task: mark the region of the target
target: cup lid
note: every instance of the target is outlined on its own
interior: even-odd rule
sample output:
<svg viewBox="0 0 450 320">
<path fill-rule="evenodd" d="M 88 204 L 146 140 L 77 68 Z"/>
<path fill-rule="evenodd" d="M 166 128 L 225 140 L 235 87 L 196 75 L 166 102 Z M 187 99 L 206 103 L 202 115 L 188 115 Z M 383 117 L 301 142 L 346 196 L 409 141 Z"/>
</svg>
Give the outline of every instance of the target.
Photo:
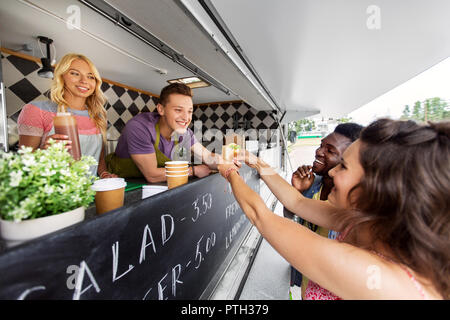
<svg viewBox="0 0 450 320">
<path fill-rule="evenodd" d="M 189 162 L 187 161 L 169 161 L 165 162 L 166 167 L 168 164 L 169 166 L 172 165 L 188 165 Z"/>
<path fill-rule="evenodd" d="M 126 184 L 125 179 L 121 178 L 104 178 L 106 179 L 102 179 L 95 181 L 91 188 L 94 191 L 108 191 L 123 188 L 127 185 Z"/>
<path fill-rule="evenodd" d="M 169 166 L 164 168 L 168 169 L 186 169 L 190 167 L 187 166 Z"/>
</svg>

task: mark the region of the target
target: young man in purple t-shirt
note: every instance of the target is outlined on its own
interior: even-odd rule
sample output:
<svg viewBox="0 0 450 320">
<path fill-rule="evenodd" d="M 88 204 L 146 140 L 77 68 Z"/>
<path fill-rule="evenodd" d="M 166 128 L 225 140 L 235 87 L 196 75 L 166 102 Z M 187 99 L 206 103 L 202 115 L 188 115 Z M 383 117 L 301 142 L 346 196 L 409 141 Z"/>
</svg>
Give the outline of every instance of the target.
<svg viewBox="0 0 450 320">
<path fill-rule="evenodd" d="M 120 137 L 114 154 L 108 155 L 107 160 L 110 170 L 122 177 L 135 177 L 144 176 L 149 183 L 166 181 L 164 162 L 173 159 L 173 154 L 185 149 L 189 154 L 189 158 L 191 152 L 200 157 L 205 164 L 196 165 L 189 168 L 189 174 L 201 178 L 210 174 L 210 169 L 216 169 L 221 160 L 221 156 L 210 152 L 196 140 L 192 131 L 188 127 L 191 122 L 193 110 L 192 92 L 190 88 L 183 84 L 176 83 L 169 85 L 162 89 L 159 102 L 157 106 L 157 113 L 142 113 L 136 116 L 127 123 Z"/>
</svg>

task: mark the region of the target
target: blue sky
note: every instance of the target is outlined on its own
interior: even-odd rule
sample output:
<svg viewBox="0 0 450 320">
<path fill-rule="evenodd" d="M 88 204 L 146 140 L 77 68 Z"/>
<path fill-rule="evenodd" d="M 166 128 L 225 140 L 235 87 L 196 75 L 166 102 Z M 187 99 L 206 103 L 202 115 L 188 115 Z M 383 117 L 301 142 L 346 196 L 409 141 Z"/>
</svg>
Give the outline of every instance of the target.
<svg viewBox="0 0 450 320">
<path fill-rule="evenodd" d="M 404 83 L 349 114 L 348 116 L 352 117 L 353 121 L 363 125 L 367 125 L 373 121 L 380 117 L 389 117 L 393 119 L 397 119 L 401 116 L 405 105 L 407 104 L 411 106 L 417 101 L 422 101 L 428 98 L 439 97 L 450 101 L 450 57 L 443 61 Z"/>
</svg>

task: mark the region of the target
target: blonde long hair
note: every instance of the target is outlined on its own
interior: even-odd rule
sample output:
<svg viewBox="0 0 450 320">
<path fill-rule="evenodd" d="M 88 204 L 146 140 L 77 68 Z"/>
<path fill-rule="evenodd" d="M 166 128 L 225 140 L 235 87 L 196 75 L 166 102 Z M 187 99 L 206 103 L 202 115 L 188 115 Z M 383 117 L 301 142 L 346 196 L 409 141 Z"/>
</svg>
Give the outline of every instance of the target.
<svg viewBox="0 0 450 320">
<path fill-rule="evenodd" d="M 64 98 L 65 89 L 63 75 L 69 70 L 71 65 L 74 60 L 79 59 L 85 61 L 89 66 L 96 80 L 95 92 L 86 99 L 86 103 L 89 115 L 102 135 L 104 145 L 106 145 L 107 115 L 106 110 L 104 106 L 107 100 L 101 89 L 102 80 L 98 71 L 94 64 L 84 55 L 75 53 L 70 53 L 63 56 L 56 66 L 54 72 L 54 76 L 51 87 L 50 99 L 58 105 L 68 105 L 67 101 Z"/>
</svg>

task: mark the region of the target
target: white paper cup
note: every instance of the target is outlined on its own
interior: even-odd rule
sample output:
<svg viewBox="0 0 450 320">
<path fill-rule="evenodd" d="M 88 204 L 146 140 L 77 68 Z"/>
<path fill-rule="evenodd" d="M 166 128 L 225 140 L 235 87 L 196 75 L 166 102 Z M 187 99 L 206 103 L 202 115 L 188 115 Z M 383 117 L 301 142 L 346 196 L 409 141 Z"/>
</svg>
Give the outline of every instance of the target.
<svg viewBox="0 0 450 320">
<path fill-rule="evenodd" d="M 107 178 L 95 181 L 91 188 L 96 191 L 95 200 L 97 214 L 101 214 L 118 208 L 123 206 L 124 202 L 124 192 L 126 185 L 126 181 L 122 178 Z"/>
<path fill-rule="evenodd" d="M 106 179 L 102 179 L 95 181 L 91 188 L 95 191 L 106 191 L 113 190 L 127 186 L 124 178 L 104 178 Z"/>
</svg>

